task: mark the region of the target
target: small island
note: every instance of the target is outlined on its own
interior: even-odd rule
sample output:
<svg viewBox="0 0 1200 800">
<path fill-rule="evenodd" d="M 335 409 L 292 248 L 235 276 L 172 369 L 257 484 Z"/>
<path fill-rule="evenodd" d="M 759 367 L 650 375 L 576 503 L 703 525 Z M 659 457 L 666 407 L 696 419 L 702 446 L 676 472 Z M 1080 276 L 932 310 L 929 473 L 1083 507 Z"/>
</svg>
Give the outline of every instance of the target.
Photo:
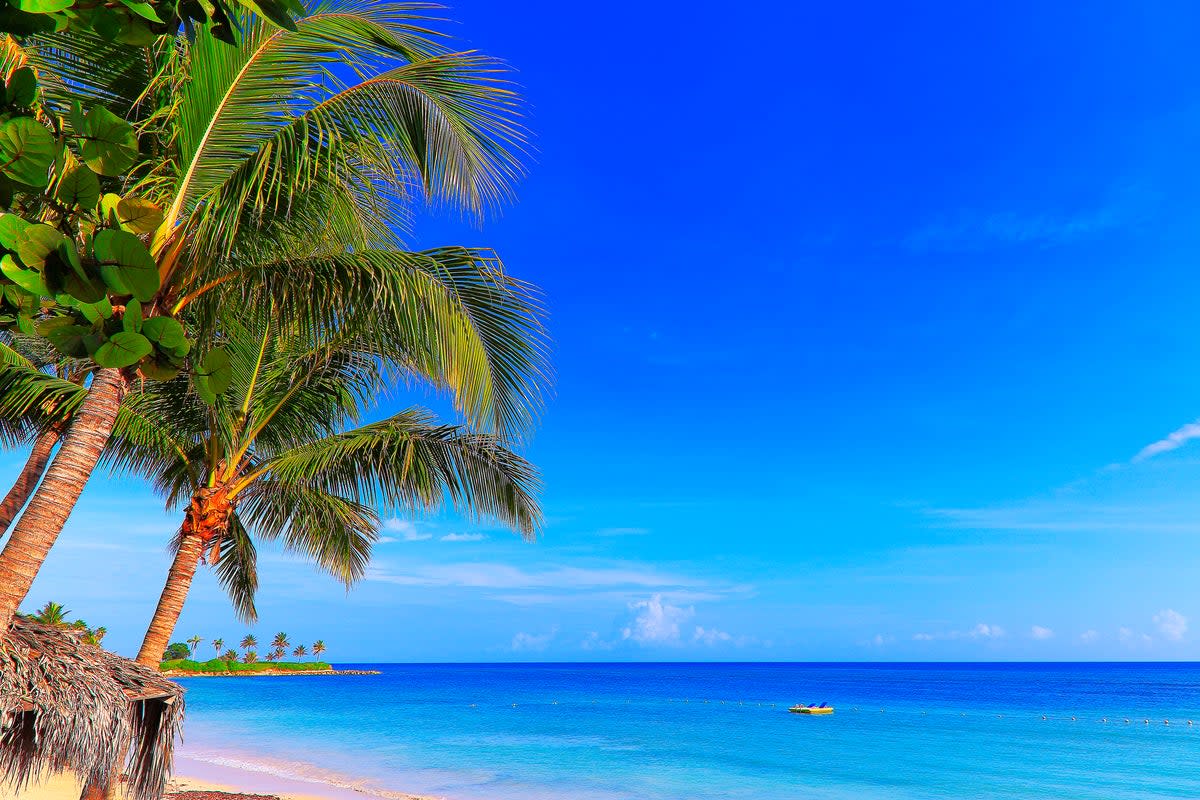
<svg viewBox="0 0 1200 800">
<path fill-rule="evenodd" d="M 260 661 L 257 654 L 258 640 L 253 634 L 247 634 L 241 641 L 242 654 L 232 649 L 225 649 L 225 640 L 218 638 L 210 642 L 218 655 L 204 662 L 195 659 L 196 651 L 204 640 L 197 635 L 183 642 L 174 642 L 166 648 L 159 670 L 168 677 L 226 677 L 316 675 L 379 675 L 378 670 L 335 670 L 330 663 L 323 661 L 281 661 L 290 644 L 287 634 L 282 632 L 275 635 L 264 661 Z M 323 640 L 317 640 L 310 651 L 318 657 L 326 651 Z M 309 653 L 309 648 L 302 644 L 291 651 L 295 658 L 302 658 Z"/>
</svg>

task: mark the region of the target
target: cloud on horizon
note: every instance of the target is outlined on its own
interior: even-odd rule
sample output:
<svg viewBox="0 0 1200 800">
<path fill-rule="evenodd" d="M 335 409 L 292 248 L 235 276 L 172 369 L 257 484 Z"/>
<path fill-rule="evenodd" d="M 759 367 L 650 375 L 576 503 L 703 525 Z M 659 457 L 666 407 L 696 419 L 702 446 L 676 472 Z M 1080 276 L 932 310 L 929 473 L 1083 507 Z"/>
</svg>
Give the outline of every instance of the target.
<svg viewBox="0 0 1200 800">
<path fill-rule="evenodd" d="M 1192 440 L 1200 438 L 1200 419 L 1182 426 L 1164 437 L 1142 448 L 1132 459 L 1132 463 L 1139 463 L 1158 455 L 1178 449 Z"/>
<path fill-rule="evenodd" d="M 1047 640 L 1054 637 L 1054 630 L 1038 625 L 1032 625 L 1030 634 L 1033 639 L 1038 640 Z"/>
<path fill-rule="evenodd" d="M 1172 609 L 1165 609 L 1153 616 L 1152 620 L 1162 635 L 1170 641 L 1182 641 L 1188 628 L 1188 621 L 1185 616 Z"/>
<path fill-rule="evenodd" d="M 997 625 L 985 623 L 979 623 L 969 630 L 934 633 L 917 633 L 912 638 L 916 641 L 961 640 L 979 640 L 998 639 L 1006 636 L 1003 628 Z"/>
</svg>

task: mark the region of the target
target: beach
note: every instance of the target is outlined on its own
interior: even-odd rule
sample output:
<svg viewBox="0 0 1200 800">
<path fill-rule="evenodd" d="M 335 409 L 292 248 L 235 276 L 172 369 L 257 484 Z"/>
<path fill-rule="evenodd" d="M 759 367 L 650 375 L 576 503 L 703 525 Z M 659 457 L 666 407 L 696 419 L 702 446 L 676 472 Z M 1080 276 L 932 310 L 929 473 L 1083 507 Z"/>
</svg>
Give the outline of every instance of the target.
<svg viewBox="0 0 1200 800">
<path fill-rule="evenodd" d="M 268 795 L 244 786 L 233 786 L 185 776 L 181 776 L 171 780 L 163 800 L 264 800 L 268 798 L 283 800 L 331 800 L 331 795 L 323 793 L 319 794 L 287 792 L 282 794 L 274 793 Z M 60 774 L 49 777 L 17 794 L 15 800 L 78 800 L 82 788 L 79 780 L 71 774 Z"/>
</svg>

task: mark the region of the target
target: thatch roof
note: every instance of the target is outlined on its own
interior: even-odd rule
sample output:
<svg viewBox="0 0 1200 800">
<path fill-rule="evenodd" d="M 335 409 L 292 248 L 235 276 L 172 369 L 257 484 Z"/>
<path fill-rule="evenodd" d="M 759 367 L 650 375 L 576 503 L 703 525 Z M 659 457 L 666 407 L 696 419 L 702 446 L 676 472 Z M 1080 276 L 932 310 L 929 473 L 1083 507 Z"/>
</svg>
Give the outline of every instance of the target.
<svg viewBox="0 0 1200 800">
<path fill-rule="evenodd" d="M 150 668 L 81 641 L 78 635 L 67 630 L 18 619 L 0 640 L 0 782 L 17 788 L 44 773 L 70 770 L 83 779 L 103 784 L 122 771 L 128 774 L 127 792 L 136 800 L 154 800 L 161 797 L 183 715 L 183 689 Z"/>
</svg>

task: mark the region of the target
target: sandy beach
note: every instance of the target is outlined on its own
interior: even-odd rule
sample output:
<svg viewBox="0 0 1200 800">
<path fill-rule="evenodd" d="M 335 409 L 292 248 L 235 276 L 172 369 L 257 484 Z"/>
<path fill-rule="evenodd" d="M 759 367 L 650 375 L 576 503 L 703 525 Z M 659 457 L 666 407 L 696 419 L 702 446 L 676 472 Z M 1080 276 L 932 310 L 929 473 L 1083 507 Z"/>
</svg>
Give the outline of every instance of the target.
<svg viewBox="0 0 1200 800">
<path fill-rule="evenodd" d="M 205 778 L 178 776 L 171 779 L 163 800 L 351 800 L 367 800 L 373 797 L 383 797 L 389 800 L 436 800 L 432 798 L 395 793 L 377 794 L 359 790 L 328 787 L 315 788 L 309 785 L 283 779 L 257 779 L 239 770 L 230 769 L 220 775 L 231 782 L 220 782 Z M 60 774 L 46 779 L 16 795 L 11 800 L 78 800 L 81 790 L 80 782 L 72 775 Z"/>
</svg>

